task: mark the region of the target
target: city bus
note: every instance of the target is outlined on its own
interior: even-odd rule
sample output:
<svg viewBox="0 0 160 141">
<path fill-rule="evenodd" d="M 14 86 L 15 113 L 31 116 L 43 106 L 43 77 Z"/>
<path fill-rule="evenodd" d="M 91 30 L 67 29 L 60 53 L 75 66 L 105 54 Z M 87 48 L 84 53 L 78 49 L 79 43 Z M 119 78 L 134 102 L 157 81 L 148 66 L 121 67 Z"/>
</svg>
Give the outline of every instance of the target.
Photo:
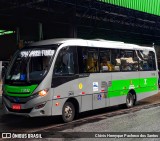
<svg viewBox="0 0 160 141">
<path fill-rule="evenodd" d="M 75 39 L 50 39 L 48 40 L 38 41 L 21 49 L 15 53 L 11 62 L 10 63 L 4 78 L 3 91 L 2 97 L 3 109 L 6 114 L 22 115 L 32 117 L 61 115 L 64 122 L 71 122 L 79 113 L 83 112 L 122 104 L 129 108 L 133 107 L 137 101 L 158 93 L 158 72 L 156 54 L 154 47 L 147 47 L 115 41 L 110 41 L 98 39 L 93 40 Z"/>
</svg>

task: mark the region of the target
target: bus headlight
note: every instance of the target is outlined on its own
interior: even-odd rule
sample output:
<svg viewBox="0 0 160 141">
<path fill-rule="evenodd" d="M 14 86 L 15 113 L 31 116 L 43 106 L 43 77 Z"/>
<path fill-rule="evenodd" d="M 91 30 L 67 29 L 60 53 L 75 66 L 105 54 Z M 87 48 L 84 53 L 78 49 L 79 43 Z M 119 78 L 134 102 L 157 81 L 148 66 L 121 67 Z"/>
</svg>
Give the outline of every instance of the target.
<svg viewBox="0 0 160 141">
<path fill-rule="evenodd" d="M 46 96 L 49 90 L 50 89 L 46 89 L 42 90 L 38 92 L 39 96 L 43 97 Z"/>
</svg>

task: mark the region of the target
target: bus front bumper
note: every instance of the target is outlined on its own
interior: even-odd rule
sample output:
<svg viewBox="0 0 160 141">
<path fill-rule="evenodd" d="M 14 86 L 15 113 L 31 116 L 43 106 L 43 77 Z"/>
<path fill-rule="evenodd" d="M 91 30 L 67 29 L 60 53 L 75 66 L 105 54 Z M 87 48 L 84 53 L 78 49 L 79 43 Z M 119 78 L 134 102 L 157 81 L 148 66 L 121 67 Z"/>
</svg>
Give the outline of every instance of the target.
<svg viewBox="0 0 160 141">
<path fill-rule="evenodd" d="M 52 101 L 46 100 L 39 100 L 39 97 L 37 97 L 28 101 L 25 103 L 17 103 L 11 102 L 8 98 L 3 95 L 2 96 L 2 101 L 3 113 L 6 114 L 20 115 L 25 116 L 31 117 L 46 116 L 51 116 L 51 111 L 52 113 L 51 109 Z M 18 109 L 16 108 L 12 108 L 16 106 L 20 107 Z"/>
</svg>

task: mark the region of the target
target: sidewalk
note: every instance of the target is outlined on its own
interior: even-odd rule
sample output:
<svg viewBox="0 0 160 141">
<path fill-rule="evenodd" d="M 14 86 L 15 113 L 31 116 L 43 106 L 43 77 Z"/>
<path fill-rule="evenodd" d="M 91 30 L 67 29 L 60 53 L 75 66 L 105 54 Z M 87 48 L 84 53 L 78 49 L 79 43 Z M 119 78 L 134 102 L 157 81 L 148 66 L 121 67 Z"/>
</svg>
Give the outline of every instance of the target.
<svg viewBox="0 0 160 141">
<path fill-rule="evenodd" d="M 160 92 L 159 90 L 158 94 L 152 96 L 144 99 L 140 101 L 139 101 L 138 105 L 143 105 L 154 104 L 158 103 L 156 104 L 160 103 Z"/>
</svg>

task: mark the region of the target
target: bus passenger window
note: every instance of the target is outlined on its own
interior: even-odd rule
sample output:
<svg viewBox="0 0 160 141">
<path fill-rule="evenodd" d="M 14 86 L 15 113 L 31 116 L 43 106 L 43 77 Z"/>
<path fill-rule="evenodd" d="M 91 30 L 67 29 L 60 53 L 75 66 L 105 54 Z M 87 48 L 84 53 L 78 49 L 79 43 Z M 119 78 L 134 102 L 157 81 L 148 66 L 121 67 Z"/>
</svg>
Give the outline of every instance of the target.
<svg viewBox="0 0 160 141">
<path fill-rule="evenodd" d="M 153 51 L 149 51 L 148 58 L 148 64 L 151 70 L 156 70 L 156 64 L 155 57 L 155 53 Z"/>
<path fill-rule="evenodd" d="M 138 69 L 138 60 L 135 58 L 137 58 L 135 52 L 136 51 L 130 50 L 121 50 L 121 59 L 120 57 L 121 61 L 121 70 L 124 71 L 137 71 Z"/>
<path fill-rule="evenodd" d="M 79 69 L 79 73 L 90 73 L 99 72 L 98 57 L 98 49 L 96 48 L 80 47 L 78 47 L 78 57 Z"/>
<path fill-rule="evenodd" d="M 130 71 L 131 69 L 131 68 L 128 64 L 126 60 L 121 60 L 121 67 L 122 71 Z"/>
<path fill-rule="evenodd" d="M 100 49 L 99 52 L 100 56 L 99 54 L 100 62 L 100 71 L 103 72 L 110 71 L 114 71 L 114 67 L 112 63 L 111 65 L 111 54 L 110 49 Z"/>
<path fill-rule="evenodd" d="M 66 49 L 62 49 L 59 54 L 56 61 L 55 68 L 54 73 L 55 71 L 55 75 L 70 75 L 75 73 L 74 66 L 74 58 L 72 50 L 69 48 L 64 48 Z"/>
<path fill-rule="evenodd" d="M 156 54 L 152 51 L 144 50 L 140 50 L 142 51 L 137 51 L 137 54 L 139 58 L 140 62 L 139 69 L 143 71 L 147 71 L 156 70 L 155 55 Z"/>
</svg>

